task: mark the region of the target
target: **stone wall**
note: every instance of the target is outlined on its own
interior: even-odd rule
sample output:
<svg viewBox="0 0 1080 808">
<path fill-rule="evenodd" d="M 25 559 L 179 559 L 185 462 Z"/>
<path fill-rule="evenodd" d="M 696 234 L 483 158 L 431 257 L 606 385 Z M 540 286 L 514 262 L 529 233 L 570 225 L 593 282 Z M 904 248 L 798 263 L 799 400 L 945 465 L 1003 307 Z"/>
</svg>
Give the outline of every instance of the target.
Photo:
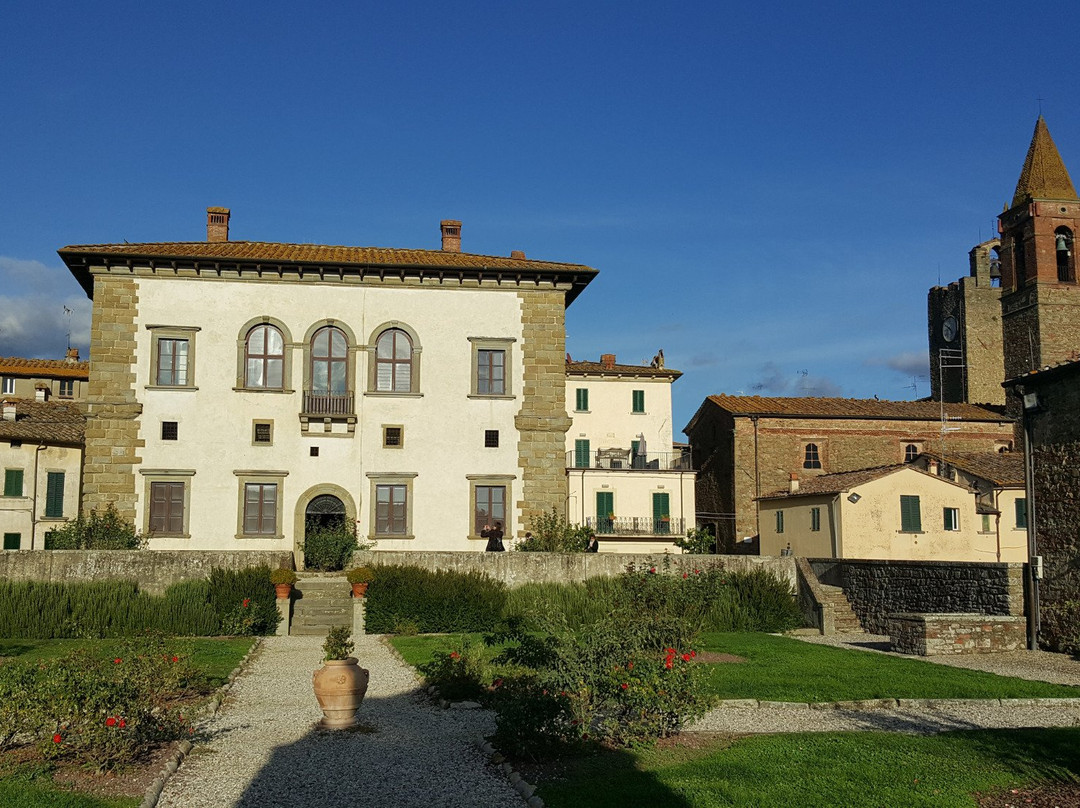
<svg viewBox="0 0 1080 808">
<path fill-rule="evenodd" d="M 968 613 L 1018 616 L 1024 614 L 1022 564 L 967 562 L 931 562 L 817 559 L 811 561 L 811 567 L 821 583 L 842 588 L 864 628 L 872 633 L 885 635 L 889 631 L 888 616 L 898 613 Z"/>
<path fill-rule="evenodd" d="M 1038 554 L 1044 558 L 1044 575 L 1039 587 L 1040 607 L 1039 643 L 1043 647 L 1059 651 L 1080 652 L 1080 440 L 1035 447 L 1032 451 L 1035 496 L 1034 501 L 1034 516 L 1037 527 L 1036 545 Z M 1062 411 L 1062 420 L 1078 417 L 1075 411 Z"/>
<path fill-rule="evenodd" d="M 684 555 L 599 553 L 595 554 L 510 552 L 506 553 L 385 551 L 374 550 L 358 553 L 354 560 L 356 564 L 377 565 L 404 564 L 419 566 L 432 571 L 451 570 L 462 572 L 481 572 L 512 587 L 533 582 L 581 582 L 592 577 L 612 577 L 624 571 L 631 562 L 639 568 L 654 566 L 660 571 L 666 562 L 674 573 L 691 572 L 720 560 L 728 570 L 748 571 L 755 569 L 765 569 L 789 583 L 794 591 L 796 579 L 794 558 L 718 555 Z"/>
<path fill-rule="evenodd" d="M 1026 648 L 1026 619 L 1022 617 L 957 614 L 896 614 L 889 618 L 888 623 L 892 649 L 900 653 L 927 656 L 1003 652 L 1022 650 Z"/>
<path fill-rule="evenodd" d="M 0 553 L 0 580 L 64 582 L 117 579 L 137 581 L 141 590 L 160 595 L 170 585 L 181 581 L 208 577 L 212 568 L 241 569 L 254 566 L 293 567 L 292 552 L 268 551 L 209 551 L 99 550 L 93 551 L 59 550 L 55 551 L 27 551 Z"/>
</svg>

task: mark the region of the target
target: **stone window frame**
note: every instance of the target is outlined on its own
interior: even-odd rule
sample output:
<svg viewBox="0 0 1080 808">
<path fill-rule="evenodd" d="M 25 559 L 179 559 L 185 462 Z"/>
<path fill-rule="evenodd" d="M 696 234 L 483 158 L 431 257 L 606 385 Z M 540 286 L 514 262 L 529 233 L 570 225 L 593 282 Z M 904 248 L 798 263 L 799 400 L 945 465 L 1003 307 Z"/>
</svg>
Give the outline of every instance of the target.
<svg viewBox="0 0 1080 808">
<path fill-rule="evenodd" d="M 1069 227 L 1062 225 L 1054 229 L 1055 250 L 1054 248 L 1056 271 L 1055 277 L 1058 283 L 1075 284 L 1077 280 L 1075 261 L 1075 240 L 1073 232 Z M 1056 247 L 1058 235 L 1066 238 L 1068 247 L 1066 260 L 1064 264 L 1057 261 L 1058 251 Z"/>
<path fill-rule="evenodd" d="M 311 368 L 311 347 L 315 334 L 324 327 L 331 326 L 341 330 L 345 335 L 347 341 L 346 360 L 346 385 L 349 390 L 355 390 L 348 385 L 357 379 L 355 366 L 357 353 L 359 348 L 354 332 L 346 323 L 334 318 L 325 318 L 312 324 L 306 331 L 301 347 L 303 358 L 303 391 L 312 391 Z"/>
<path fill-rule="evenodd" d="M 404 448 L 404 438 L 405 440 L 404 426 L 400 424 L 382 424 L 382 447 L 395 450 Z M 397 443 L 390 443 L 388 431 L 393 429 L 398 430 L 397 437 Z"/>
<path fill-rule="evenodd" d="M 253 419 L 252 424 L 252 436 L 251 445 L 261 447 L 273 446 L 274 442 L 274 419 Z M 269 427 L 269 441 L 261 441 L 257 440 L 258 426 L 265 426 Z"/>
<path fill-rule="evenodd" d="M 232 472 L 238 481 L 238 499 L 236 539 L 247 540 L 256 540 L 260 539 L 279 540 L 284 538 L 283 527 L 284 485 L 285 478 L 290 474 L 288 470 L 237 469 Z M 248 484 L 277 485 L 276 498 L 275 530 L 273 534 L 247 534 L 244 529 L 245 519 L 245 500 L 246 488 Z"/>
<path fill-rule="evenodd" d="M 403 321 L 391 320 L 380 324 L 369 333 L 368 343 L 360 348 L 367 353 L 367 364 L 365 396 L 386 397 L 421 397 L 422 348 L 417 331 Z M 378 339 L 389 330 L 399 330 L 407 336 L 411 343 L 410 372 L 410 389 L 406 391 L 386 391 L 377 389 L 377 359 L 376 355 Z"/>
<path fill-rule="evenodd" d="M 160 324 L 146 324 L 145 329 L 151 332 L 151 342 L 149 380 L 144 389 L 159 390 L 195 391 L 199 389 L 195 383 L 197 348 L 196 336 L 201 330 L 201 326 L 166 325 Z M 158 375 L 160 352 L 160 343 L 164 340 L 184 341 L 188 343 L 187 356 L 186 379 L 183 384 L 158 384 Z"/>
<path fill-rule="evenodd" d="M 903 457 L 903 463 L 907 464 L 915 461 L 922 452 L 922 443 L 915 441 L 902 441 L 901 446 Z"/>
<path fill-rule="evenodd" d="M 366 475 L 369 481 L 370 490 L 369 495 L 369 525 L 368 538 L 373 541 L 379 539 L 410 540 L 415 539 L 414 524 L 414 480 L 419 474 L 415 472 L 368 472 Z M 377 533 L 377 502 L 378 486 L 397 485 L 404 486 L 406 490 L 406 524 L 404 533 Z"/>
<path fill-rule="evenodd" d="M 502 520 L 504 536 L 510 533 L 510 517 L 512 513 L 513 493 L 513 483 L 517 479 L 516 475 L 481 474 L 471 474 L 465 476 L 469 483 L 468 512 L 469 540 L 485 541 L 476 528 L 476 516 L 475 512 L 476 492 L 477 487 L 504 487 L 504 515 Z"/>
<path fill-rule="evenodd" d="M 269 315 L 262 315 L 246 322 L 238 332 L 237 343 L 237 365 L 234 391 L 277 394 L 290 394 L 295 392 L 292 383 L 292 369 L 294 352 L 297 347 L 290 330 L 284 322 Z M 278 388 L 270 387 L 256 387 L 247 385 L 247 349 L 249 336 L 255 328 L 263 325 L 272 326 L 280 332 L 283 342 L 282 386 Z"/>
<path fill-rule="evenodd" d="M 191 479 L 196 473 L 194 469 L 152 469 L 140 469 L 140 473 L 144 479 L 143 489 L 144 495 L 144 503 L 142 523 L 143 533 L 152 538 L 177 538 L 190 539 L 190 533 L 189 525 L 190 515 Z M 151 517 L 152 487 L 153 483 L 181 483 L 184 487 L 184 497 L 182 523 L 181 533 L 159 532 L 150 531 Z"/>
<path fill-rule="evenodd" d="M 469 336 L 468 340 L 471 347 L 470 398 L 514 400 L 515 396 L 513 389 L 513 346 L 517 339 L 512 337 L 481 337 Z M 479 381 L 480 355 L 482 351 L 500 351 L 503 355 L 503 391 L 499 393 L 483 393 L 479 391 Z"/>
<path fill-rule="evenodd" d="M 164 420 L 160 422 L 160 440 L 172 442 L 178 441 L 179 429 L 179 422 L 175 420 Z"/>
<path fill-rule="evenodd" d="M 58 386 L 58 397 L 64 399 L 69 399 L 74 398 L 74 391 L 75 379 L 60 379 Z"/>
</svg>

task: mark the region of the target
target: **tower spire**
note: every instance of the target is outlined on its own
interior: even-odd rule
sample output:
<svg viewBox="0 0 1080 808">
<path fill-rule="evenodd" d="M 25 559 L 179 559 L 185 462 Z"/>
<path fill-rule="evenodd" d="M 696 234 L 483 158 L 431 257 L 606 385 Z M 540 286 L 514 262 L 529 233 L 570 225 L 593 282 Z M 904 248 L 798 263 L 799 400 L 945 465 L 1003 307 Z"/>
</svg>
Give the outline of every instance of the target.
<svg viewBox="0 0 1080 808">
<path fill-rule="evenodd" d="M 1012 208 L 1033 198 L 1078 200 L 1077 193 L 1063 162 L 1050 134 L 1044 119 L 1040 113 L 1012 201 Z"/>
</svg>

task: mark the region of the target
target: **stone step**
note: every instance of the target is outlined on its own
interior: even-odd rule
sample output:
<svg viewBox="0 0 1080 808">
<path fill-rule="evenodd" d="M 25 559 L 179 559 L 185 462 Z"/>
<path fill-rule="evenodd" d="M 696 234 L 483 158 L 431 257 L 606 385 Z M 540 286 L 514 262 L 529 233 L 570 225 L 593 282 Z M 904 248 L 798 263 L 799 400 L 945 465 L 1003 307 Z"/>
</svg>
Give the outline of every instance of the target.
<svg viewBox="0 0 1080 808">
<path fill-rule="evenodd" d="M 324 636 L 328 633 L 329 627 L 313 626 L 299 625 L 294 622 L 290 627 L 289 631 L 290 635 L 309 636 Z"/>
</svg>

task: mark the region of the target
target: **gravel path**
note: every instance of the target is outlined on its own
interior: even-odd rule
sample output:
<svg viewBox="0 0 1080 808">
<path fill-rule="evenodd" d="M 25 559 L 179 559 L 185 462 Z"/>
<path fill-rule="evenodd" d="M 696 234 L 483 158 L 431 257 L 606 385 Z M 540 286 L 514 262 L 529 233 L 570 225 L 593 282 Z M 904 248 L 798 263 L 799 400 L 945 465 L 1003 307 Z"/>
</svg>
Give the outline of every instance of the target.
<svg viewBox="0 0 1080 808">
<path fill-rule="evenodd" d="M 490 734 L 494 728 L 492 714 L 479 710 L 440 710 L 416 695 L 418 684 L 411 669 L 394 657 L 375 635 L 358 637 L 355 654 L 371 675 L 369 689 L 358 714 L 361 731 L 323 731 L 314 727 L 321 715 L 312 690 L 311 677 L 321 660 L 322 637 L 267 637 L 246 671 L 236 680 L 220 712 L 199 729 L 203 739 L 164 788 L 159 805 L 163 808 L 218 808 L 307 806 L 325 804 L 389 808 L 458 806 L 503 808 L 525 803 L 503 775 L 490 765 L 473 743 L 477 734 Z"/>
</svg>

